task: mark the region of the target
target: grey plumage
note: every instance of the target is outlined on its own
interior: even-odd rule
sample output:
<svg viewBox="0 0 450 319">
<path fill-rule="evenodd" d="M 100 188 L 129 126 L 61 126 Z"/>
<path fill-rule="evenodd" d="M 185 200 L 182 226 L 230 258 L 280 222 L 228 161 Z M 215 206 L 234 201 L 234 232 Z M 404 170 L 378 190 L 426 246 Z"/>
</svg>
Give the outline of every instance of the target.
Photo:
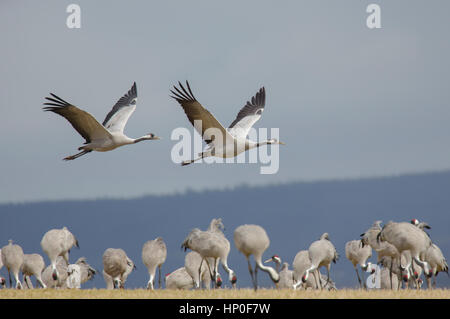
<svg viewBox="0 0 450 319">
<path fill-rule="evenodd" d="M 430 273 L 426 276 L 427 282 L 427 287 L 430 289 L 436 286 L 436 277 L 439 272 L 446 272 L 448 276 L 448 265 L 446 259 L 443 254 L 440 248 L 436 244 L 432 244 L 426 251 L 421 254 L 421 259 L 426 261 L 430 267 Z M 431 278 L 433 278 L 433 285 L 431 282 Z"/>
<path fill-rule="evenodd" d="M 185 268 L 186 267 L 181 267 L 168 274 L 166 274 L 165 279 L 165 285 L 166 289 L 181 289 L 186 290 L 190 289 L 194 287 L 194 283 L 193 279 L 188 273 Z"/>
<path fill-rule="evenodd" d="M 134 83 L 131 89 L 118 101 L 107 115 L 102 125 L 89 113 L 71 104 L 50 92 L 52 97 L 45 97 L 49 102 L 44 103 L 47 107 L 42 108 L 45 111 L 50 111 L 64 117 L 85 140 L 85 144 L 78 148 L 81 152 L 64 158 L 64 160 L 73 160 L 88 153 L 93 151 L 106 152 L 122 146 L 137 143 L 146 140 L 155 140 L 160 139 L 152 133 L 148 134 L 136 139 L 129 138 L 123 133 L 126 123 L 136 107 L 137 96 L 136 83 Z"/>
<path fill-rule="evenodd" d="M 119 287 L 117 288 L 124 288 L 128 275 L 136 268 L 133 261 L 131 259 L 127 258 L 127 265 L 126 270 L 122 276 L 121 282 Z M 102 272 L 106 285 L 106 289 L 114 289 L 114 283 L 113 278 L 109 275 L 103 270 Z"/>
<path fill-rule="evenodd" d="M 405 251 L 410 251 L 412 259 L 417 262 L 426 274 L 428 275 L 430 270 L 428 264 L 420 259 L 420 254 L 426 251 L 432 244 L 431 240 L 425 232 L 411 223 L 405 222 L 396 223 L 391 221 L 384 226 L 377 236 L 377 240 L 381 242 L 386 241 L 396 247 L 400 254 Z M 411 263 L 407 263 L 406 268 L 411 267 Z"/>
<path fill-rule="evenodd" d="M 128 257 L 123 249 L 117 248 L 119 249 L 113 248 L 109 248 L 105 250 L 102 259 L 105 273 L 109 275 L 113 279 L 114 288 L 119 288 L 123 287 L 123 280 L 124 275 L 131 265 L 131 261 Z"/>
<path fill-rule="evenodd" d="M 15 289 L 21 289 L 22 285 L 19 279 L 19 273 L 23 263 L 24 258 L 24 254 L 22 249 L 18 244 L 13 244 L 13 240 L 9 240 L 9 244 L 1 248 L 2 253 L 1 256 L 3 264 L 7 268 L 9 277 L 9 281 L 10 287 L 12 286 L 11 275 L 12 271 L 14 278 L 16 282 Z"/>
<path fill-rule="evenodd" d="M 326 267 L 327 271 L 327 284 L 330 280 L 330 272 L 331 262 L 337 263 L 339 256 L 334 246 L 331 242 L 328 233 L 325 233 L 321 235 L 320 239 L 312 243 L 308 249 L 309 257 L 311 261 L 311 267 L 307 269 L 305 273 L 302 277 L 302 281 L 306 282 L 311 271 L 315 277 L 316 277 L 316 273 L 313 271 L 318 270 L 322 267 Z M 320 282 L 320 278 L 316 278 L 316 279 L 317 285 L 322 289 L 322 285 Z"/>
<path fill-rule="evenodd" d="M 26 278 L 25 277 L 35 276 L 37 282 L 42 288 L 46 288 L 46 286 L 42 279 L 41 275 L 45 268 L 45 264 L 44 260 L 42 256 L 38 254 L 24 254 L 24 260 L 21 269 L 24 279 L 24 283 L 26 282 Z"/>
<path fill-rule="evenodd" d="M 345 243 L 345 250 L 346 258 L 352 263 L 354 268 L 357 275 L 358 280 L 360 288 L 366 287 L 365 278 L 364 274 L 367 269 L 368 265 L 367 261 L 372 255 L 372 247 L 369 245 L 362 245 L 361 240 L 353 240 Z M 360 265 L 362 272 L 362 281 L 359 275 L 357 266 Z"/>
<path fill-rule="evenodd" d="M 41 276 L 43 281 L 48 288 L 67 288 L 68 269 L 69 265 L 62 256 L 58 256 L 56 260 L 56 268 L 58 272 L 59 276 L 55 281 L 52 276 L 53 269 L 51 265 L 47 266 L 43 271 Z M 80 257 L 74 264 L 80 266 L 81 276 L 81 284 L 93 279 L 97 271 L 88 263 L 86 257 Z"/>
<path fill-rule="evenodd" d="M 220 229 L 216 227 L 212 230 L 203 231 L 197 228 L 192 230 L 185 239 L 182 244 L 182 248 L 186 249 L 190 249 L 200 254 L 204 260 L 203 262 L 207 262 L 206 258 L 210 257 L 214 259 L 214 265 L 210 265 L 214 271 L 213 275 L 216 286 L 218 285 L 218 281 L 220 277 L 218 273 L 218 266 L 220 261 L 224 270 L 228 273 L 229 279 L 233 286 L 234 286 L 237 280 L 235 273 L 228 265 L 227 261 L 230 250 L 230 244 L 228 240 Z M 199 273 L 202 271 L 199 267 Z M 212 225 L 214 220 L 209 224 Z"/>
<path fill-rule="evenodd" d="M 235 245 L 239 252 L 240 252 L 247 258 L 249 272 L 251 276 L 255 291 L 257 290 L 257 270 L 260 269 L 263 271 L 268 273 L 273 282 L 278 283 L 280 279 L 280 277 L 276 270 L 271 267 L 262 265 L 262 256 L 271 243 L 265 229 L 258 225 L 245 225 L 242 225 L 236 228 L 234 232 L 234 239 Z M 249 259 L 252 254 L 255 264 L 254 271 Z"/>
<path fill-rule="evenodd" d="M 56 267 L 56 260 L 58 256 L 62 256 L 65 260 L 68 265 L 69 263 L 69 255 L 70 249 L 74 246 L 79 247 L 78 241 L 72 233 L 65 226 L 61 229 L 52 229 L 45 233 L 41 241 L 41 247 L 44 252 L 48 257 L 53 271 L 52 275 L 54 280 L 57 280 L 59 273 Z"/>
<path fill-rule="evenodd" d="M 167 250 L 166 245 L 161 237 L 155 238 L 157 239 L 147 241 L 143 246 L 142 251 L 142 260 L 144 264 L 147 268 L 149 273 L 149 280 L 147 284 L 147 289 L 154 289 L 154 283 L 156 268 L 160 269 L 159 270 L 159 288 L 161 288 L 161 265 L 165 262 L 167 254 Z"/>
<path fill-rule="evenodd" d="M 195 251 L 191 251 L 186 254 L 184 267 L 187 273 L 192 277 L 194 284 L 194 288 L 201 288 L 202 283 L 205 288 L 210 289 L 210 286 L 213 269 L 208 266 L 214 266 L 214 259 L 210 257 L 207 257 L 205 262 L 202 262 L 203 259 L 201 255 Z M 200 274 L 199 271 L 200 266 L 201 267 Z"/>
</svg>

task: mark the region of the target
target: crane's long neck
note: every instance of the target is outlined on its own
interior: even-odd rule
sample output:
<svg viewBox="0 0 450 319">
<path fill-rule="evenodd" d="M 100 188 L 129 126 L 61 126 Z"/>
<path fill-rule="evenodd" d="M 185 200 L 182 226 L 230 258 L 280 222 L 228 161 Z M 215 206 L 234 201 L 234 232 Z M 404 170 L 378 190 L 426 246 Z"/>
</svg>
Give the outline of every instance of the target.
<svg viewBox="0 0 450 319">
<path fill-rule="evenodd" d="M 222 266 L 224 270 L 228 273 L 229 279 L 229 281 L 232 281 L 234 276 L 235 276 L 235 275 L 234 271 L 230 268 L 228 266 L 227 262 L 227 258 L 222 258 L 224 259 L 221 259 Z"/>
<path fill-rule="evenodd" d="M 253 147 L 251 147 L 249 148 L 259 147 L 264 145 L 271 144 L 271 141 L 270 140 L 266 140 L 266 141 L 256 143 L 255 142 Z"/>
<path fill-rule="evenodd" d="M 255 256 L 255 262 L 257 267 L 263 271 L 269 274 L 272 280 L 276 282 L 280 281 L 279 280 L 279 275 L 277 271 L 276 273 L 276 270 L 269 266 L 265 266 L 262 262 L 261 256 Z"/>
<path fill-rule="evenodd" d="M 147 140 L 151 140 L 152 138 L 147 135 L 143 136 L 133 140 L 132 141 L 131 143 L 136 143 Z"/>
</svg>

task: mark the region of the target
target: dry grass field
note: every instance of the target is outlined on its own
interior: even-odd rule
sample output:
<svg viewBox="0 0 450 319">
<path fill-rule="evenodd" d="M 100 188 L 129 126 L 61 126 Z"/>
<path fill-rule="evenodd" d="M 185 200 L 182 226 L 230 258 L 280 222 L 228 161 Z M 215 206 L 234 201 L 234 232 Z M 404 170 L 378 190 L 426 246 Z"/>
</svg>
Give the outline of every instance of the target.
<svg viewBox="0 0 450 319">
<path fill-rule="evenodd" d="M 104 289 L 68 290 L 41 289 L 27 290 L 3 289 L 0 292 L 0 299 L 418 299 L 450 299 L 450 289 L 422 290 L 403 290 L 399 291 L 377 290 L 368 291 L 352 289 L 346 289 L 334 291 L 295 291 L 286 289 L 282 290 L 270 289 L 261 289 L 256 292 L 251 289 L 222 289 L 206 291 L 204 290 L 200 291 L 192 290 L 188 291 L 176 290 L 160 290 L 150 291 L 142 289 L 108 290 Z"/>
</svg>

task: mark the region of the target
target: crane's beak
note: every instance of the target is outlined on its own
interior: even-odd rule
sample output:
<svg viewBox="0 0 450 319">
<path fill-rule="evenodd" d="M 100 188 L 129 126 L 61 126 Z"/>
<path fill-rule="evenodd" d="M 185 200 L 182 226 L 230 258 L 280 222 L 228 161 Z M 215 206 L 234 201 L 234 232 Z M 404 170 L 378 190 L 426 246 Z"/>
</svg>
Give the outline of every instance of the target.
<svg viewBox="0 0 450 319">
<path fill-rule="evenodd" d="M 266 263 L 273 261 L 272 260 L 272 258 L 269 259 L 263 262 Z"/>
<path fill-rule="evenodd" d="M 282 145 L 287 145 L 283 142 L 279 141 L 278 143 Z"/>
<path fill-rule="evenodd" d="M 157 136 L 153 136 L 152 139 L 153 140 L 160 140 L 161 138 Z"/>
</svg>

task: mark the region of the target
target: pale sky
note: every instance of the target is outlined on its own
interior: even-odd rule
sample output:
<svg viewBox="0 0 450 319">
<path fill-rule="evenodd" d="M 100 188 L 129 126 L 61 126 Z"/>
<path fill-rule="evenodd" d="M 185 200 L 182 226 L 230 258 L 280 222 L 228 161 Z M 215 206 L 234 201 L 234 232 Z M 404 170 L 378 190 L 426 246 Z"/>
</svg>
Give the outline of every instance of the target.
<svg viewBox="0 0 450 319">
<path fill-rule="evenodd" d="M 2 112 L 0 130 L 0 203 L 11 202 L 107 197 L 133 197 L 148 194 L 180 192 L 189 189 L 212 189 L 247 184 L 269 184 L 297 181 L 375 176 L 450 169 L 450 89 L 450 43 L 448 39 L 450 2 L 444 1 L 232 1 L 11 1 L 0 2 L 1 49 L 0 54 L 0 107 Z M 266 108 L 256 128 L 280 128 L 280 138 L 287 145 L 280 147 L 280 169 L 276 175 L 260 175 L 260 164 L 198 165 L 183 167 L 171 162 L 170 153 L 176 142 L 170 140 L 171 131 L 178 127 L 192 128 L 180 106 L 169 97 L 171 85 L 189 80 L 195 97 L 225 125 L 231 123 L 240 109 L 263 85 L 266 89 Z M 124 131 L 132 138 L 151 132 L 163 137 L 161 141 L 144 142 L 105 153 L 93 152 L 71 162 L 61 161 L 65 156 L 75 154 L 84 141 L 64 118 L 42 111 L 44 97 L 52 92 L 85 110 L 102 121 L 113 105 L 131 87 L 133 80 L 137 82 L 138 104 Z M 72 2 L 81 6 L 81 29 L 68 29 L 66 8 Z M 381 29 L 368 29 L 366 8 L 372 2 L 381 6 Z"/>
</svg>

